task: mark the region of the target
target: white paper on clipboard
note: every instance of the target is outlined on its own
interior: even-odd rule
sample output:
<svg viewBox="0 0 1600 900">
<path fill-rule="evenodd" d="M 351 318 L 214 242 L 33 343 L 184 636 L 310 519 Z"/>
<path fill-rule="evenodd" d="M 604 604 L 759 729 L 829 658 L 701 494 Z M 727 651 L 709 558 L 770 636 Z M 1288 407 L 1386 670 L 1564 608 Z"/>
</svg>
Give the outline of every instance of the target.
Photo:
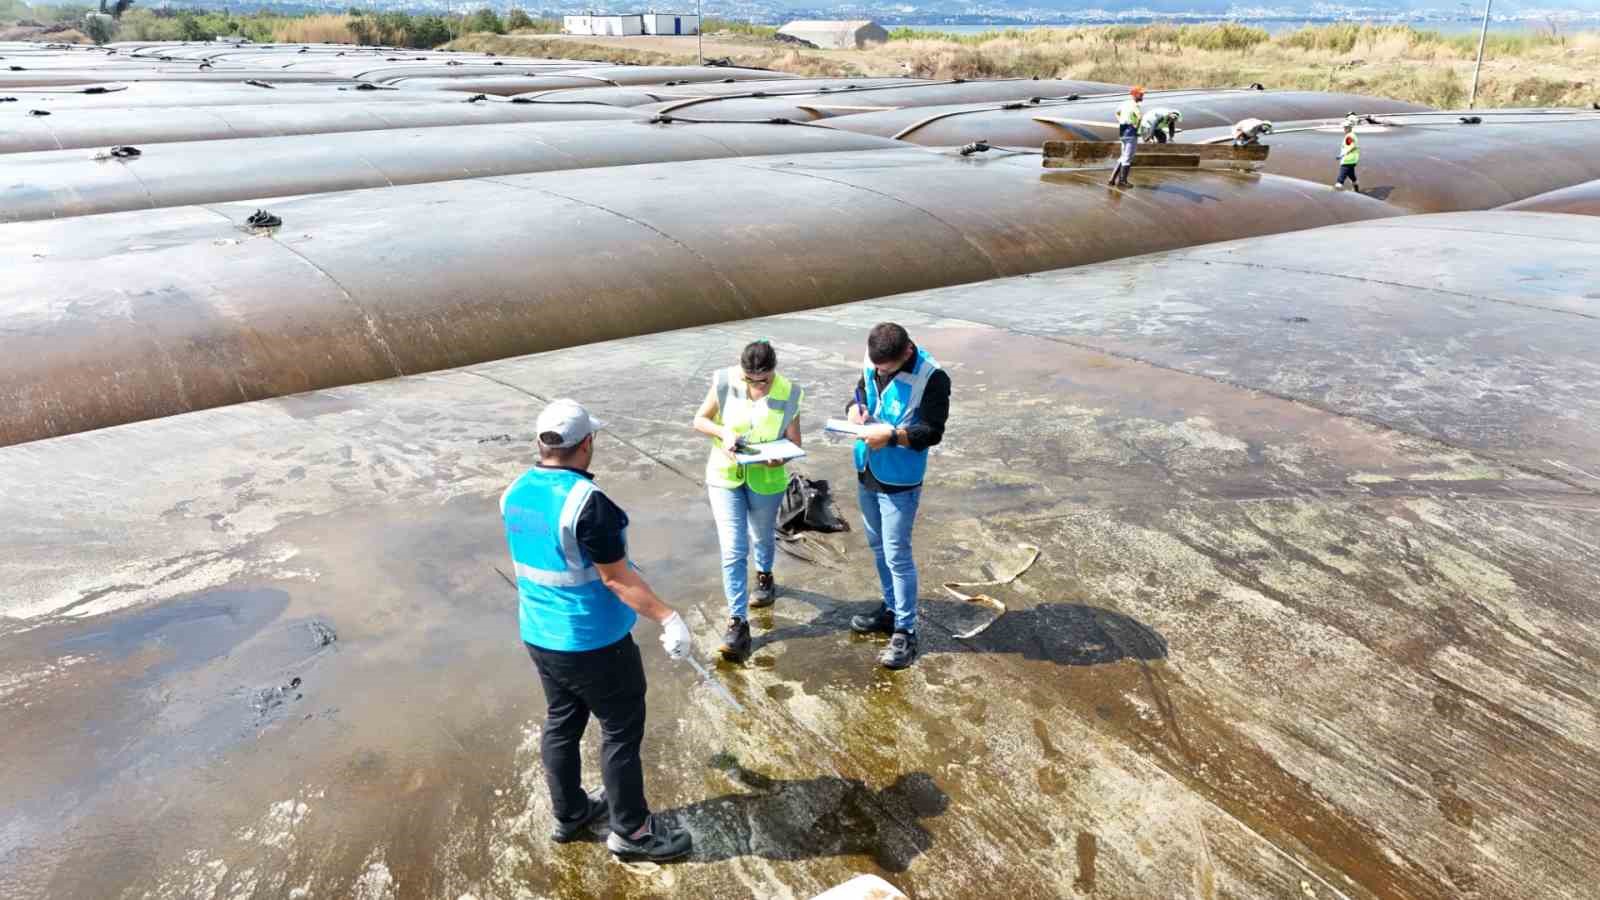
<svg viewBox="0 0 1600 900">
<path fill-rule="evenodd" d="M 850 436 L 859 438 L 864 437 L 866 431 L 870 428 L 872 423 L 866 424 L 855 424 L 847 420 L 833 419 L 827 419 L 823 428 L 826 432 Z"/>
<path fill-rule="evenodd" d="M 780 439 L 776 441 L 752 444 L 744 451 L 735 453 L 735 457 L 738 462 L 745 465 L 769 462 L 782 462 L 805 457 L 805 451 L 788 439 Z"/>
</svg>

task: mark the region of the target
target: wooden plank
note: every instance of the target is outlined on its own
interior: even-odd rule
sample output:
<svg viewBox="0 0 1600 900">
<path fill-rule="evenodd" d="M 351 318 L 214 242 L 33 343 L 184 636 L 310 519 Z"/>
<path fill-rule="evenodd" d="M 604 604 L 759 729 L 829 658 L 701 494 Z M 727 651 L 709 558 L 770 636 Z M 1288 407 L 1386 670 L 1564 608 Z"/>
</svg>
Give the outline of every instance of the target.
<svg viewBox="0 0 1600 900">
<path fill-rule="evenodd" d="M 1201 161 L 1197 156 L 1185 154 L 1148 153 L 1138 153 L 1133 160 L 1133 167 L 1178 168 L 1197 168 Z"/>
<path fill-rule="evenodd" d="M 1047 166 L 1051 160 L 1070 160 L 1078 162 L 1097 162 L 1118 156 L 1121 151 L 1120 144 L 1116 142 L 1096 141 L 1046 141 L 1042 147 Z"/>
<path fill-rule="evenodd" d="M 1135 159 L 1144 154 L 1181 155 L 1192 156 L 1200 160 L 1238 162 L 1262 162 L 1268 158 L 1270 148 L 1267 144 L 1238 147 L 1228 144 L 1174 143 L 1157 143 L 1141 144 Z M 1045 159 L 1066 159 L 1081 162 L 1097 162 L 1117 157 L 1121 151 L 1121 143 L 1106 141 L 1047 141 L 1043 147 Z"/>
</svg>

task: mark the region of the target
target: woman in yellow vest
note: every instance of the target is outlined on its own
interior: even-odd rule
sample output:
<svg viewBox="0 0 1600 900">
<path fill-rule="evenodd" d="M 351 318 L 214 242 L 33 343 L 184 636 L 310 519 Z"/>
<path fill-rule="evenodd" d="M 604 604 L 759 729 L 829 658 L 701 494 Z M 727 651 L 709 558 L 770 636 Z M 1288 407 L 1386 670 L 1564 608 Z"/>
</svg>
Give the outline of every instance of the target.
<svg viewBox="0 0 1600 900">
<path fill-rule="evenodd" d="M 1340 164 L 1338 175 L 1333 187 L 1337 190 L 1342 190 L 1344 182 L 1348 177 L 1354 190 L 1360 193 L 1356 169 L 1360 156 L 1359 144 L 1355 129 L 1359 120 L 1352 114 L 1345 120 L 1341 144 L 1336 157 Z"/>
<path fill-rule="evenodd" d="M 718 527 L 725 593 L 731 618 L 720 648 L 724 658 L 741 662 L 751 650 L 748 608 L 771 606 L 776 590 L 772 572 L 776 546 L 776 517 L 789 480 L 785 463 L 741 465 L 731 450 L 739 443 L 756 444 L 787 438 L 798 446 L 801 442 L 799 415 L 804 390 L 776 373 L 777 357 L 771 343 L 763 340 L 745 346 L 738 365 L 717 371 L 693 422 L 694 429 L 713 439 L 705 474 L 711 507 Z M 754 591 L 748 588 L 747 560 L 752 542 L 755 550 L 757 573 Z"/>
</svg>

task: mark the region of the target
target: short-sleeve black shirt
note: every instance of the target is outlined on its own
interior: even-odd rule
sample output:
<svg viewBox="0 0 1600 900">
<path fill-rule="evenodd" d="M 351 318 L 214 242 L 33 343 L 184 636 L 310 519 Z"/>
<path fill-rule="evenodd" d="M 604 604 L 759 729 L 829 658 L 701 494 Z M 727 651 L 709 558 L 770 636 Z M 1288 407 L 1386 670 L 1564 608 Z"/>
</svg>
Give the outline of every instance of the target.
<svg viewBox="0 0 1600 900">
<path fill-rule="evenodd" d="M 580 511 L 575 528 L 577 542 L 594 563 L 611 564 L 624 560 L 627 554 L 624 532 L 629 523 L 628 515 L 601 491 L 596 490 Z M 589 471 L 568 467 L 540 465 L 539 468 L 568 470 L 592 481 L 594 476 Z"/>
</svg>

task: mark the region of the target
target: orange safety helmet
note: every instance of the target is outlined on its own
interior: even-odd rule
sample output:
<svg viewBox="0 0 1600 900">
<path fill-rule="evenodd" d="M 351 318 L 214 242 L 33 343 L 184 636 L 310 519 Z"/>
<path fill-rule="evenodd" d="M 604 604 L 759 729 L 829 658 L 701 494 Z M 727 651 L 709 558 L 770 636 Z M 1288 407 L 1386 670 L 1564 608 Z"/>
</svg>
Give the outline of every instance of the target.
<svg viewBox="0 0 1600 900">
<path fill-rule="evenodd" d="M 1136 99 L 1142 99 L 1145 93 L 1145 90 L 1142 85 L 1133 85 L 1131 88 L 1129 93 Z"/>
</svg>

